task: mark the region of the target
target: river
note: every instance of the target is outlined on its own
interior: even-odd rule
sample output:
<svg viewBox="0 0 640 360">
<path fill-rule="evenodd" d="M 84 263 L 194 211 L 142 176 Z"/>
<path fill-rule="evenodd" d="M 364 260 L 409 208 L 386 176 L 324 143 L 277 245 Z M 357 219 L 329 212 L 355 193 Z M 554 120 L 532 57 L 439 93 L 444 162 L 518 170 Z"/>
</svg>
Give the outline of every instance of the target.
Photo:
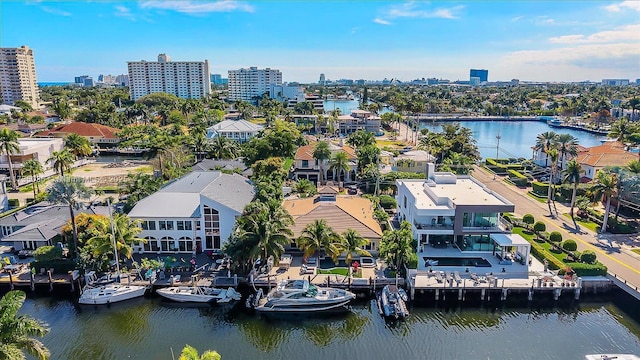
<svg viewBox="0 0 640 360">
<path fill-rule="evenodd" d="M 586 299 L 576 305 L 554 306 L 552 302 L 522 308 L 521 302 L 506 306 L 498 304 L 462 308 L 458 307 L 410 306 L 411 315 L 405 323 L 386 323 L 366 299 L 358 302 L 349 314 L 335 317 L 298 320 L 270 320 L 246 312 L 239 303 L 232 307 L 187 307 L 165 302 L 156 297 L 138 299 L 105 307 L 77 307 L 69 300 L 41 297 L 28 299 L 21 311 L 49 323 L 52 331 L 42 340 L 52 353 L 52 359 L 171 359 L 171 349 L 178 354 L 186 343 L 200 350 L 213 349 L 221 354 L 223 360 L 246 359 L 493 359 L 548 359 L 577 360 L 589 353 L 640 353 L 640 325 L 637 304 L 624 296 L 610 296 L 617 304 L 598 298 L 596 303 Z"/>
<path fill-rule="evenodd" d="M 560 134 L 567 133 L 577 138 L 579 144 L 586 147 L 600 145 L 605 138 L 604 136 L 597 135 L 584 131 L 569 129 L 554 128 L 541 121 L 460 121 L 461 125 L 471 129 L 478 146 L 482 159 L 489 157 L 495 158 L 497 149 L 500 157 L 524 158 L 528 159 L 532 158 L 533 152 L 532 148 L 535 144 L 537 135 L 545 132 L 552 131 Z M 419 127 L 428 129 L 431 131 L 441 132 L 441 122 L 422 122 Z M 497 137 L 499 134 L 501 138 L 498 146 Z"/>
</svg>

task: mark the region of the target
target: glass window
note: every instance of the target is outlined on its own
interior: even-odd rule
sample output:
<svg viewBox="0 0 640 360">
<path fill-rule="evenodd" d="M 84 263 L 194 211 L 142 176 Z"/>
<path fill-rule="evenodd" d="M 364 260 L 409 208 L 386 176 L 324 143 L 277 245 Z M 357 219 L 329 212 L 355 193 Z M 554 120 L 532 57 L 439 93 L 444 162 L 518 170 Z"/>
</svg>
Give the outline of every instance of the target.
<svg viewBox="0 0 640 360">
<path fill-rule="evenodd" d="M 159 221 L 159 226 L 160 230 L 167 230 L 167 228 L 166 221 Z"/>
<path fill-rule="evenodd" d="M 172 230 L 174 229 L 174 225 L 173 221 L 166 221 L 166 230 Z"/>
<path fill-rule="evenodd" d="M 177 221 L 177 230 L 185 230 L 184 227 L 184 221 Z"/>
<path fill-rule="evenodd" d="M 156 230 L 156 222 L 154 221 L 147 221 L 148 230 Z"/>
<path fill-rule="evenodd" d="M 192 230 L 192 221 L 184 221 L 184 230 Z"/>
</svg>

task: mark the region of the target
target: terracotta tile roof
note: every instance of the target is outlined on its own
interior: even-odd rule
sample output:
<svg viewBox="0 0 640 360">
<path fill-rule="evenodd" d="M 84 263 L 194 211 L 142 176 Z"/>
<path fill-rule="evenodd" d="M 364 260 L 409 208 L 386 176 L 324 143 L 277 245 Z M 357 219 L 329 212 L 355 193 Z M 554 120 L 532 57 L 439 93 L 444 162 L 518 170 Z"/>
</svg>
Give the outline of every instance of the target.
<svg viewBox="0 0 640 360">
<path fill-rule="evenodd" d="M 581 165 L 585 165 L 594 167 L 617 166 L 623 166 L 627 165 L 630 161 L 638 159 L 638 155 L 629 152 L 623 151 L 622 153 L 618 152 L 612 153 L 594 153 L 596 154 L 589 153 L 583 154 L 578 157 L 578 161 Z"/>
<path fill-rule="evenodd" d="M 294 156 L 295 160 L 314 160 L 313 153 L 317 142 L 312 140 L 309 144 L 299 147 Z M 340 151 L 340 149 L 347 154 L 350 160 L 354 160 L 358 158 L 357 157 L 354 149 L 347 145 L 340 146 L 330 142 L 330 149 L 332 153 L 336 151 Z"/>
<path fill-rule="evenodd" d="M 67 134 L 74 133 L 86 137 L 90 137 L 110 139 L 114 139 L 118 138 L 117 133 L 118 129 L 98 124 L 78 122 L 73 122 L 71 123 L 58 126 L 48 131 L 43 132 L 37 135 L 40 136 L 52 136 L 56 134 Z"/>
<path fill-rule="evenodd" d="M 283 206 L 294 219 L 295 223 L 291 228 L 295 237 L 299 237 L 306 225 L 314 222 L 315 220 L 324 219 L 331 228 L 340 234 L 348 229 L 356 230 L 363 237 L 369 239 L 380 239 L 382 235 L 382 230 L 379 224 L 373 217 L 373 211 L 371 202 L 367 199 L 357 197 L 343 196 L 337 198 L 335 202 L 331 201 L 317 201 L 317 197 L 301 199 L 289 199 L 284 201 Z"/>
</svg>

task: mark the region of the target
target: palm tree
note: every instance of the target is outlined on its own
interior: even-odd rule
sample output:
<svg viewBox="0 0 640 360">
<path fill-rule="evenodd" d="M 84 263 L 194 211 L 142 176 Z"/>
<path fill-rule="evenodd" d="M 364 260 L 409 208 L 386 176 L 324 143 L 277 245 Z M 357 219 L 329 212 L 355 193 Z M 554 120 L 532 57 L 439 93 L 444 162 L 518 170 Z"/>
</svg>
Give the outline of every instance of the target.
<svg viewBox="0 0 640 360">
<path fill-rule="evenodd" d="M 13 169 L 13 166 L 11 158 L 12 154 L 20 152 L 19 144 L 18 139 L 18 133 L 5 127 L 0 130 L 0 151 L 7 155 L 9 171 L 12 187 L 13 190 L 17 190 L 18 187 Z"/>
<path fill-rule="evenodd" d="M 304 252 L 305 259 L 312 255 L 324 248 L 325 253 L 330 256 L 335 260 L 339 253 L 337 248 L 335 245 L 339 238 L 333 229 L 328 225 L 324 219 L 320 219 L 306 225 L 300 236 L 296 241 L 297 246 Z"/>
<path fill-rule="evenodd" d="M 62 149 L 63 150 L 53 152 L 52 155 L 47 161 L 53 161 L 53 167 L 63 178 L 65 175 L 65 171 L 70 171 L 72 165 L 75 159 L 73 154 L 66 148 Z"/>
<path fill-rule="evenodd" d="M 380 256 L 386 260 L 389 264 L 393 264 L 396 269 L 400 269 L 406 262 L 414 251 L 413 246 L 413 237 L 410 222 L 404 221 L 400 224 L 400 229 L 394 230 L 386 230 L 383 234 L 379 250 Z"/>
<path fill-rule="evenodd" d="M 553 131 L 549 131 L 538 135 L 536 139 L 536 143 L 533 149 L 537 151 L 542 151 L 543 153 L 547 153 L 547 151 L 553 147 L 555 143 L 557 138 L 557 134 Z M 545 161 L 545 167 L 549 166 L 548 165 L 548 155 Z"/>
<path fill-rule="evenodd" d="M 578 143 L 577 139 L 573 136 L 569 134 L 564 133 L 557 136 L 556 142 L 555 146 L 559 152 L 561 164 L 560 165 L 560 169 L 564 169 L 565 162 L 567 156 L 573 157 L 577 156 L 578 150 Z"/>
<path fill-rule="evenodd" d="M 115 235 L 115 240 L 117 251 L 119 255 L 119 259 L 131 259 L 133 252 L 132 245 L 140 243 L 146 243 L 145 239 L 136 237 L 142 229 L 139 227 L 140 221 L 130 219 L 126 214 L 115 214 L 112 220 L 106 218 L 102 221 L 98 221 L 94 224 L 92 236 L 87 240 L 87 244 L 92 248 L 94 257 L 99 257 L 103 255 L 109 255 L 114 253 L 113 244 L 113 239 L 111 231 L 111 227 L 113 224 L 113 231 Z"/>
<path fill-rule="evenodd" d="M 616 174 L 610 173 L 602 170 L 597 172 L 596 180 L 591 189 L 594 195 L 595 199 L 599 200 L 606 201 L 602 228 L 601 232 L 606 232 L 608 224 L 608 220 L 610 209 L 611 198 L 617 196 L 617 187 L 618 179 Z"/>
<path fill-rule="evenodd" d="M 92 151 L 91 145 L 89 141 L 84 137 L 74 133 L 65 136 L 65 148 L 69 150 L 76 158 L 83 156 L 87 156 L 91 155 Z"/>
<path fill-rule="evenodd" d="M 0 359 L 10 359 L 19 360 L 26 359 L 24 351 L 40 360 L 47 360 L 50 356 L 50 351 L 38 340 L 31 338 L 31 336 L 41 337 L 47 334 L 49 330 L 46 325 L 38 321 L 27 315 L 19 315 L 18 312 L 22 306 L 26 298 L 26 293 L 17 290 L 6 293 L 0 300 Z"/>
<path fill-rule="evenodd" d="M 622 119 L 616 121 L 611 124 L 611 128 L 607 137 L 616 139 L 619 143 L 626 143 L 630 134 L 637 132 L 637 126 L 634 125 L 625 118 L 620 118 Z"/>
<path fill-rule="evenodd" d="M 38 175 L 42 174 L 44 171 L 42 165 L 38 160 L 34 159 L 29 159 L 23 162 L 23 167 L 21 168 L 21 172 L 23 176 L 30 176 L 32 179 L 32 184 L 34 196 L 34 201 L 37 195 L 36 190 L 37 185 L 39 193 L 39 187 L 37 183 L 38 179 Z"/>
<path fill-rule="evenodd" d="M 55 179 L 47 189 L 48 195 L 48 200 L 54 203 L 66 205 L 69 207 L 70 217 L 72 225 L 74 249 L 77 257 L 79 256 L 78 241 L 78 233 L 75 218 L 74 209 L 78 209 L 81 205 L 81 200 L 87 200 L 90 196 L 90 191 L 84 184 L 82 179 L 75 177 L 65 176 Z"/>
<path fill-rule="evenodd" d="M 213 140 L 210 146 L 210 152 L 211 156 L 215 159 L 231 159 L 236 158 L 239 154 L 239 149 L 237 143 L 233 140 L 230 139 L 223 136 L 216 136 Z"/>
<path fill-rule="evenodd" d="M 186 345 L 183 349 L 180 356 L 177 360 L 221 360 L 221 355 L 215 351 L 211 350 L 207 350 L 201 355 L 199 355 L 198 350 L 190 345 Z"/>
<path fill-rule="evenodd" d="M 576 199 L 577 190 L 577 186 L 580 181 L 581 176 L 582 172 L 582 168 L 580 164 L 574 158 L 568 162 L 565 170 L 564 171 L 564 177 L 563 182 L 568 182 L 573 184 L 573 189 L 571 201 L 571 205 L 570 214 L 572 219 L 574 219 L 574 210 Z"/>
<path fill-rule="evenodd" d="M 211 144 L 208 138 L 204 134 L 198 133 L 193 139 L 193 147 L 195 156 L 197 161 L 201 160 L 205 156 L 203 155 L 208 153 L 211 147 Z"/>
<path fill-rule="evenodd" d="M 349 159 L 347 154 L 343 151 L 335 152 L 331 158 L 329 165 L 329 169 L 333 172 L 333 180 L 335 181 L 336 177 L 336 173 L 338 173 L 338 179 L 340 179 L 340 175 L 344 172 L 348 172 L 350 170 L 349 163 Z"/>
<path fill-rule="evenodd" d="M 555 179 L 554 177 L 556 173 L 559 154 L 557 148 L 552 148 L 547 150 L 547 155 L 551 160 L 551 164 L 549 176 L 548 191 L 548 197 L 547 202 L 549 209 L 551 215 L 552 215 L 551 202 L 554 201 L 555 190 Z M 554 205 L 555 208 L 555 202 Z"/>
<path fill-rule="evenodd" d="M 630 172 L 636 175 L 640 174 L 640 160 L 633 160 L 629 162 L 626 167 Z"/>
<path fill-rule="evenodd" d="M 363 247 L 369 244 L 369 240 L 364 238 L 356 231 L 352 229 L 348 229 L 341 234 L 341 240 L 338 246 L 338 248 L 341 252 L 346 251 L 346 262 L 349 266 L 351 263 L 353 253 L 363 256 L 371 256 L 371 254 Z"/>
<path fill-rule="evenodd" d="M 257 202 L 250 205 L 247 215 L 244 216 L 244 236 L 255 243 L 255 247 L 251 251 L 253 256 L 261 256 L 266 261 L 270 256 L 274 257 L 276 264 L 284 250 L 285 245 L 290 244 L 293 233 L 289 226 L 293 224 L 293 219 L 286 210 L 283 209 L 279 201 L 274 200 L 267 203 Z"/>
<path fill-rule="evenodd" d="M 316 144 L 314 149 L 313 158 L 318 162 L 320 170 L 319 179 L 319 185 L 323 184 L 324 171 L 323 166 L 325 161 L 331 157 L 331 153 L 328 142 L 321 141 Z"/>
</svg>

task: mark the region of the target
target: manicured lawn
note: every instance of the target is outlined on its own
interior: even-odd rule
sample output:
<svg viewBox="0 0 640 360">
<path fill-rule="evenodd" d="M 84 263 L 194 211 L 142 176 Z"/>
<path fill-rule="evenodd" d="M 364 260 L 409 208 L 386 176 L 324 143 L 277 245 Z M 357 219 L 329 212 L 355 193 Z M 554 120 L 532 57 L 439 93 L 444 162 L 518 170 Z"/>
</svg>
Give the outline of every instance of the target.
<svg viewBox="0 0 640 360">
<path fill-rule="evenodd" d="M 592 231 L 597 232 L 599 225 L 593 222 L 589 221 L 585 221 L 579 220 L 576 217 L 576 223 L 577 223 L 581 226 L 583 226 L 591 230 Z M 566 217 L 570 219 L 571 219 L 570 214 L 562 214 Z"/>
<path fill-rule="evenodd" d="M 527 232 L 529 231 L 525 229 L 520 227 L 513 227 L 512 232 L 516 234 L 520 235 L 524 238 L 529 241 L 532 241 L 534 237 L 534 234 Z"/>
<path fill-rule="evenodd" d="M 319 274 L 333 275 L 337 275 L 348 276 L 349 272 L 348 268 L 333 268 L 331 269 L 318 269 L 317 272 Z"/>
<path fill-rule="evenodd" d="M 388 146 L 393 147 L 402 147 L 406 146 L 406 143 L 401 141 L 389 140 L 376 140 L 376 144 L 380 147 Z"/>
<path fill-rule="evenodd" d="M 521 235 L 524 238 L 529 241 L 534 241 L 549 253 L 556 258 L 562 261 L 568 256 L 563 252 L 557 252 L 553 250 L 551 244 L 547 242 L 543 242 L 535 240 L 535 235 L 531 233 L 528 233 L 528 230 L 519 227 L 515 227 L 512 229 L 512 233 Z"/>
</svg>

